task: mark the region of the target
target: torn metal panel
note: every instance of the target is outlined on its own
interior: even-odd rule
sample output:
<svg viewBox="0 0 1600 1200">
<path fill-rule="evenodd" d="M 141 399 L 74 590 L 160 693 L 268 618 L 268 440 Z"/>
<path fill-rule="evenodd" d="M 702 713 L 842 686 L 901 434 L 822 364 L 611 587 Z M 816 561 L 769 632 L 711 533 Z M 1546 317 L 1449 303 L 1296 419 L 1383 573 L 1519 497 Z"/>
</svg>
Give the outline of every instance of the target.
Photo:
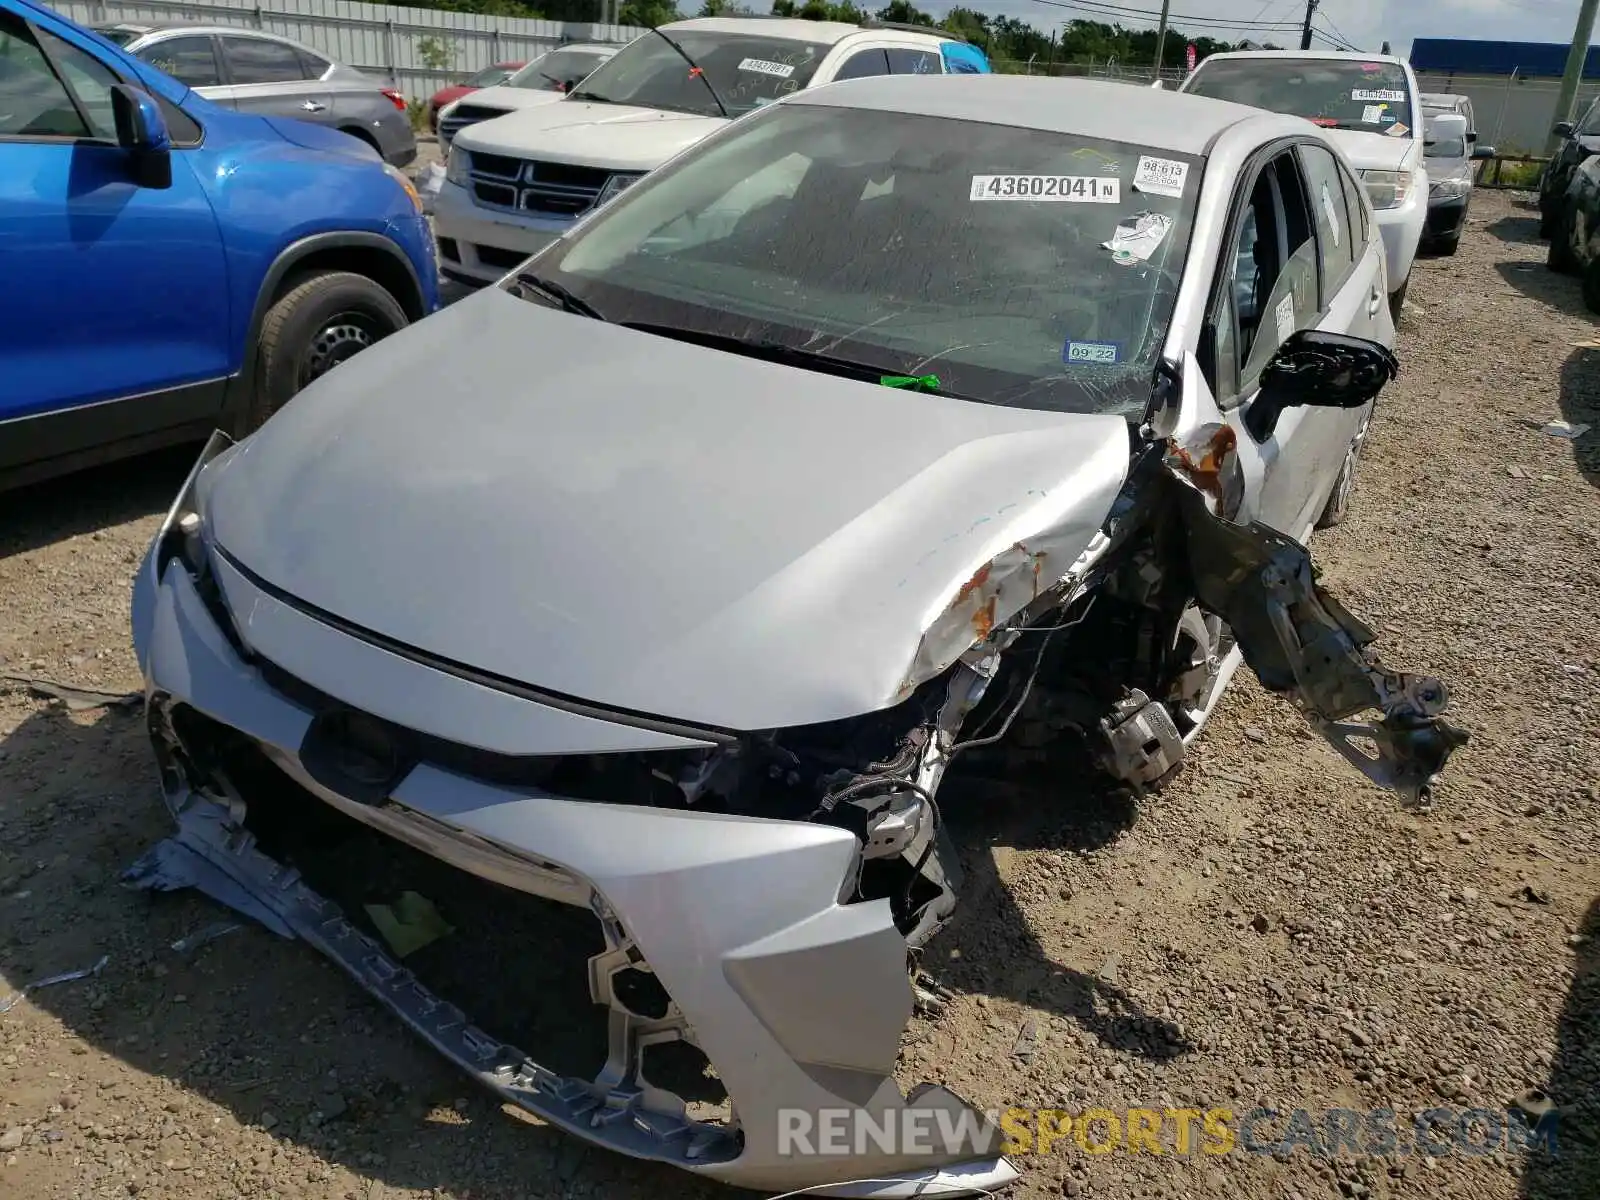
<svg viewBox="0 0 1600 1200">
<path fill-rule="evenodd" d="M 1248 664 L 1267 689 L 1291 697 L 1315 728 L 1368 778 L 1416 803 L 1424 800 L 1452 752 L 1466 743 L 1467 734 L 1442 719 L 1449 693 L 1440 680 L 1386 670 L 1370 647 L 1375 635 L 1317 583 L 1308 551 L 1295 540 L 1262 525 L 1239 526 L 1212 516 L 1197 490 L 1175 487 L 1187 526 L 1189 563 L 1199 603 L 1227 621 Z M 1344 719 L 1369 709 L 1382 713 L 1377 723 L 1345 723 Z M 1372 753 L 1363 753 L 1356 742 L 1370 744 Z"/>
</svg>

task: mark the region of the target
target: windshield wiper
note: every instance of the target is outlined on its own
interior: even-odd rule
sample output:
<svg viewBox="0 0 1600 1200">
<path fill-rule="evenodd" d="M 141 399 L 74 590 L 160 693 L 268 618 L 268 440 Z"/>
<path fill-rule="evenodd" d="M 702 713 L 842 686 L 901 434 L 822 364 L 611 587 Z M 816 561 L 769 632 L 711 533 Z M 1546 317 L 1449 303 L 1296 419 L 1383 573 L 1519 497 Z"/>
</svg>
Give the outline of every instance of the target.
<svg viewBox="0 0 1600 1200">
<path fill-rule="evenodd" d="M 606 104 L 621 104 L 626 102 L 621 101 L 589 91 L 580 90 L 567 94 L 569 99 Z"/>
<path fill-rule="evenodd" d="M 515 277 L 516 285 L 536 291 L 557 302 L 563 311 L 601 321 L 607 320 L 594 306 L 577 296 L 563 285 L 529 272 L 522 272 Z"/>
<path fill-rule="evenodd" d="M 940 395 L 961 399 L 972 399 L 942 388 L 935 375 L 909 375 L 901 364 L 886 366 L 809 350 L 766 339 L 755 339 L 655 323 L 625 321 L 620 323 L 623 327 L 763 360 L 913 391 L 935 391 Z M 915 366 L 924 368 L 929 360 L 925 359 Z"/>
<path fill-rule="evenodd" d="M 650 31 L 658 35 L 672 47 L 677 53 L 691 68 L 691 75 L 701 78 L 724 118 L 730 118 L 730 112 L 707 75 L 688 53 L 673 39 L 667 35 L 658 27 L 652 27 Z"/>
</svg>

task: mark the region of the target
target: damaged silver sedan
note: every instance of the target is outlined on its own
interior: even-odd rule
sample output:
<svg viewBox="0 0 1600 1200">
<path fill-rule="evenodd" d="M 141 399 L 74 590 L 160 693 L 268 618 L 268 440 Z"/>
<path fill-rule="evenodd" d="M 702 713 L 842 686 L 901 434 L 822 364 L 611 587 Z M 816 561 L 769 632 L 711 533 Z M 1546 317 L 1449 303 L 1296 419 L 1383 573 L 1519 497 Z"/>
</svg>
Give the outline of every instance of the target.
<svg viewBox="0 0 1600 1200">
<path fill-rule="evenodd" d="M 993 1129 L 939 1085 L 902 1090 L 892 1072 L 918 993 L 920 951 L 957 909 L 961 868 L 939 815 L 940 782 L 961 758 L 1008 747 L 1058 765 L 1083 762 L 1138 791 L 1174 774 L 1241 660 L 1372 780 L 1418 802 L 1465 736 L 1444 721 L 1444 685 L 1380 666 L 1368 630 L 1319 587 L 1302 541 L 1344 514 L 1374 398 L 1397 371 L 1377 224 L 1349 164 L 1309 122 L 1190 96 L 1102 83 L 999 77 L 865 79 L 804 92 L 744 118 L 646 178 L 494 286 L 366 352 L 310 387 L 242 444 L 214 438 L 166 520 L 136 581 L 133 623 L 155 753 L 178 831 L 131 870 L 149 888 L 195 887 L 328 955 L 427 1040 L 503 1098 L 590 1142 L 745 1187 L 878 1197 L 981 1192 L 1016 1178 Z M 548 905 L 593 936 L 552 1019 L 591 1010 L 605 1021 L 592 1071 L 561 1065 L 568 1043 L 525 1020 L 548 996 L 514 989 L 521 960 L 551 954 L 556 918 L 490 953 L 489 986 L 456 995 L 379 937 L 354 876 L 380 858 L 390 884 L 478 897 L 438 906 L 456 927 L 504 931 L 521 905 Z M 930 1145 L 871 1141 L 850 1155 L 800 1154 L 782 1137 L 794 1114 L 843 1110 L 933 1133 Z M 668 1077 L 671 1052 L 695 1054 L 726 1095 L 714 1107 Z"/>
</svg>

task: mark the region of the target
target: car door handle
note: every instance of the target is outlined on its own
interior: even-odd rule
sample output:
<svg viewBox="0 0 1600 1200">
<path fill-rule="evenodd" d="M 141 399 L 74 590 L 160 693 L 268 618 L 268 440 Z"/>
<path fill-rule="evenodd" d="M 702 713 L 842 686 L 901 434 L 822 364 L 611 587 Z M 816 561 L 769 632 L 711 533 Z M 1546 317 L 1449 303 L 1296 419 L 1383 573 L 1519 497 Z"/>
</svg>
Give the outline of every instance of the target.
<svg viewBox="0 0 1600 1200">
<path fill-rule="evenodd" d="M 301 106 L 303 110 L 310 112 L 317 112 L 324 111 L 327 106 L 319 102 L 312 100 L 305 100 Z"/>
<path fill-rule="evenodd" d="M 1369 317 L 1376 317 L 1381 309 L 1383 303 L 1383 299 L 1378 288 L 1374 286 L 1370 294 L 1367 309 Z"/>
</svg>

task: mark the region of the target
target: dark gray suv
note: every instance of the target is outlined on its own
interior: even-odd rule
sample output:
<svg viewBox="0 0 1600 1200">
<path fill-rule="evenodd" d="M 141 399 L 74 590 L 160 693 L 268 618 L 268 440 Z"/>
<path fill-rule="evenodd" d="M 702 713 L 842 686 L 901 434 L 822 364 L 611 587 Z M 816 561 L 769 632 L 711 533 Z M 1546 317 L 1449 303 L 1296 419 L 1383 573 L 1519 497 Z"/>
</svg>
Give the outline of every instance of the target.
<svg viewBox="0 0 1600 1200">
<path fill-rule="evenodd" d="M 297 118 L 337 128 L 368 143 L 390 164 L 403 167 L 415 158 L 417 150 L 404 96 L 373 76 L 331 60 L 328 56 L 284 37 L 234 26 L 119 24 L 96 26 L 95 31 L 219 104 L 262 115 Z"/>
</svg>

